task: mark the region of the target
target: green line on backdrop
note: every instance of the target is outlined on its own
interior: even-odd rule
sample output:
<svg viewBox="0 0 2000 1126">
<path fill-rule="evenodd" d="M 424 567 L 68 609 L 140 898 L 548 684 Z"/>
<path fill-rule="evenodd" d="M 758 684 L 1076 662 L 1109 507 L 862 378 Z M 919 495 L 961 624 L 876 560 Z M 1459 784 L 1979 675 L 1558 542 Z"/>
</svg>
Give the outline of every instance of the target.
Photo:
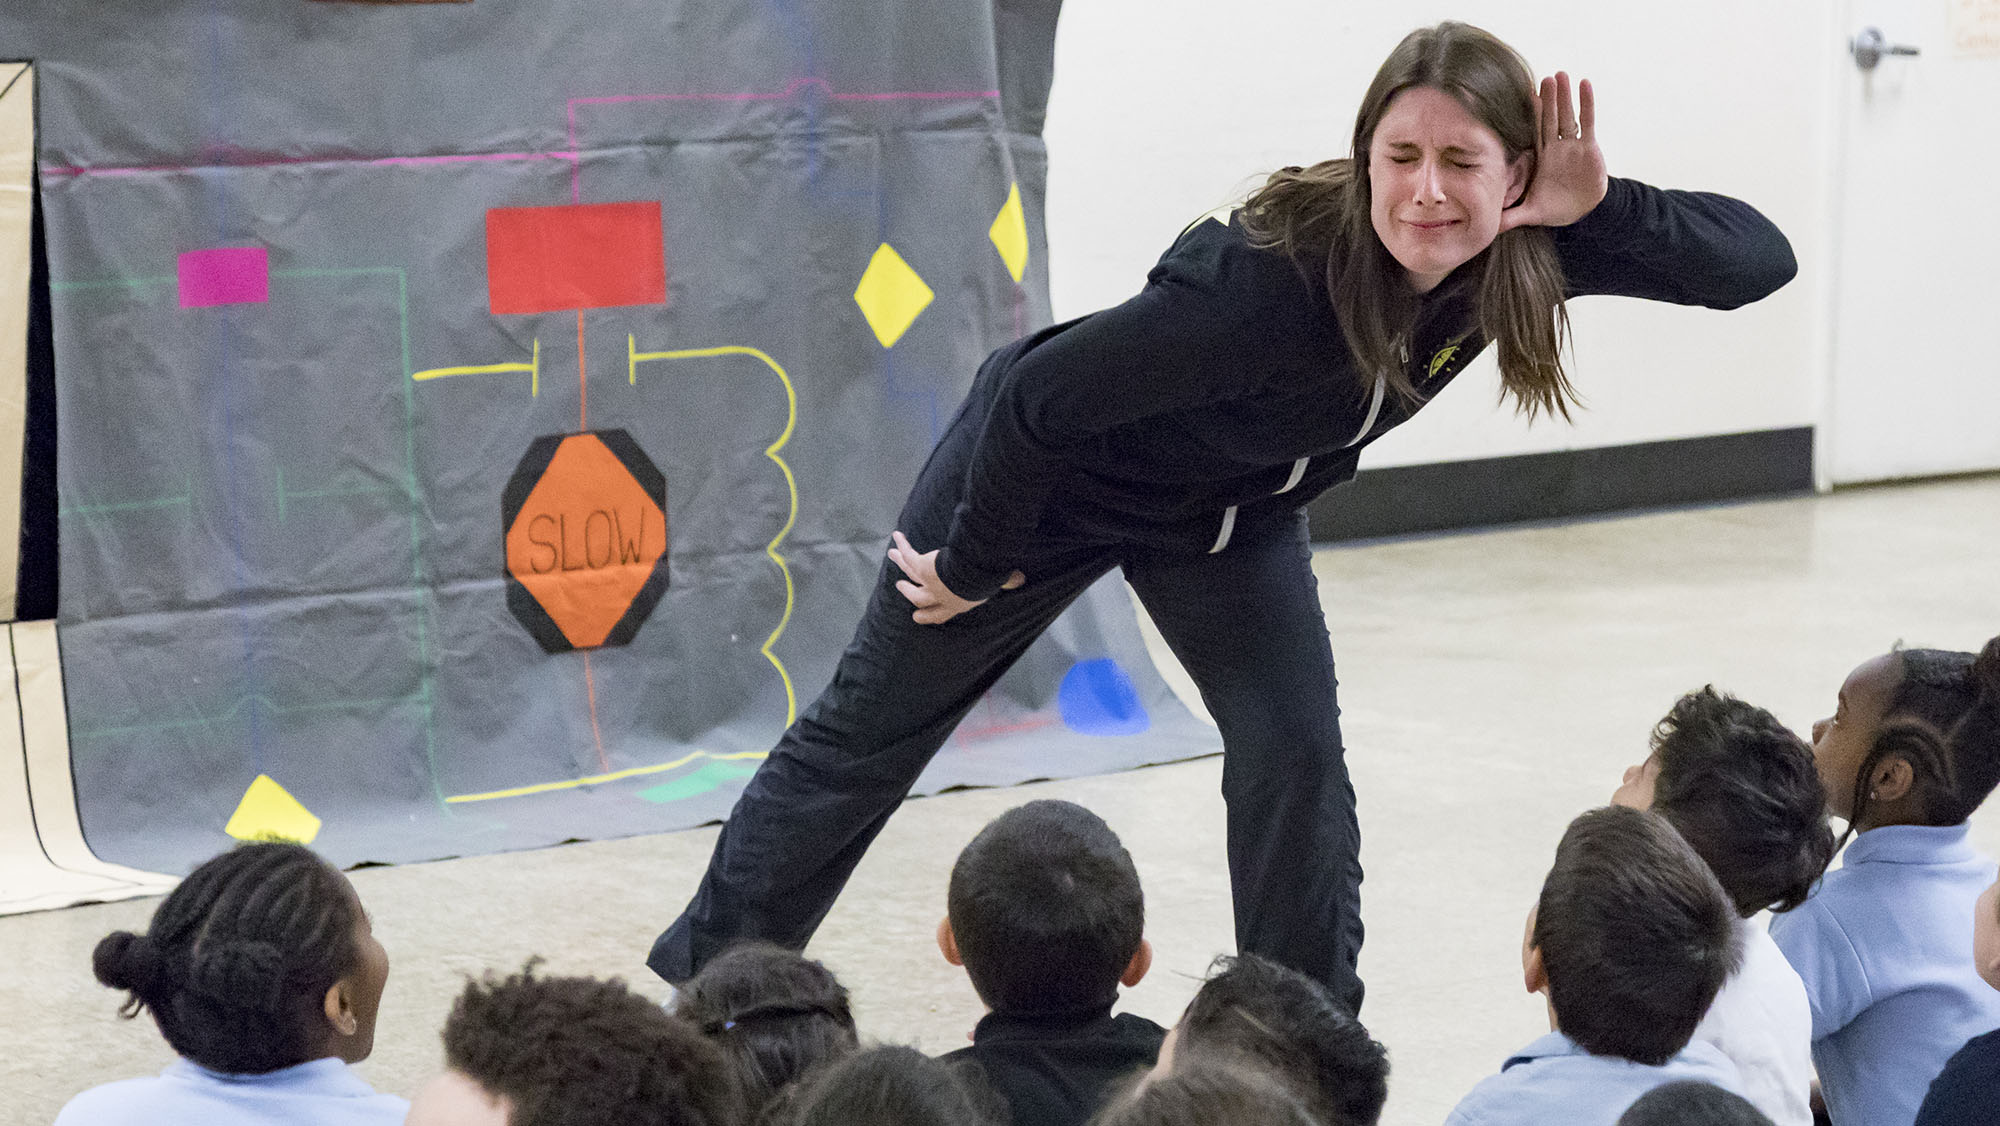
<svg viewBox="0 0 2000 1126">
<path fill-rule="evenodd" d="M 415 411 L 412 397 L 410 327 L 407 271 L 399 267 L 274 268 L 268 275 L 274 279 L 309 279 L 342 277 L 393 276 L 397 282 L 399 346 L 404 407 L 406 476 L 402 490 L 407 499 L 412 550 L 412 586 L 421 603 L 417 624 L 421 677 L 419 693 L 389 702 L 420 702 L 423 708 L 426 763 L 437 808 L 447 816 L 456 816 L 446 799 L 437 768 L 435 718 L 434 660 L 430 650 L 429 620 L 435 613 L 435 593 L 424 581 L 423 546 L 419 515 L 421 507 L 414 448 Z M 178 285 L 177 275 L 50 282 L 52 292 L 73 293 Z M 59 510 L 59 515 L 95 515 L 191 504 L 191 481 L 184 496 L 120 504 L 80 506 Z M 278 509 L 280 522 L 287 518 L 287 497 L 359 495 L 391 489 L 331 490 L 287 493 L 279 468 Z M 191 726 L 211 722 L 206 719 L 79 731 L 72 737 L 87 738 L 108 734 Z M 313 710 L 305 707 L 277 708 L 281 713 Z M 232 706 L 228 715 L 233 715 L 243 707 L 248 697 Z M 354 705 L 354 701 L 326 705 L 329 709 Z"/>
</svg>

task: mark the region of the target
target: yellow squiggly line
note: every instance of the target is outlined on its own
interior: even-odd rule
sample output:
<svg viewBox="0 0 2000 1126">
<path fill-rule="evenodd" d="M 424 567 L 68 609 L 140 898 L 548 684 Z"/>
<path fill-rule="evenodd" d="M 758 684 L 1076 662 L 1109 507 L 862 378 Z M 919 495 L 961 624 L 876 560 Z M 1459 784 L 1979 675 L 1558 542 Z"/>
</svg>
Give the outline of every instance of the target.
<svg viewBox="0 0 2000 1126">
<path fill-rule="evenodd" d="M 532 362 L 528 364 L 512 363 L 436 368 L 413 373 L 411 377 L 415 382 L 460 375 L 524 372 L 531 373 L 531 396 L 538 397 L 539 389 L 539 341 L 537 337 L 533 343 Z"/>
<path fill-rule="evenodd" d="M 779 568 L 785 583 L 785 606 L 781 619 L 760 650 L 780 676 L 787 699 L 787 728 L 797 719 L 796 691 L 787 669 L 771 648 L 787 627 L 795 605 L 795 587 L 788 563 L 778 548 L 796 523 L 799 506 L 798 486 L 792 470 L 778 452 L 788 444 L 797 424 L 798 404 L 795 387 L 785 369 L 763 351 L 745 346 L 725 346 L 640 353 L 636 348 L 635 338 L 628 334 L 628 382 L 636 386 L 636 368 L 641 361 L 700 358 L 734 355 L 751 356 L 768 366 L 782 382 L 787 397 L 788 417 L 782 434 L 763 451 L 781 470 L 788 486 L 790 507 L 785 523 L 765 549 L 765 553 Z"/>
<path fill-rule="evenodd" d="M 667 763 L 625 769 L 566 781 L 552 782 L 501 790 L 446 797 L 447 803 L 457 804 L 487 801 L 576 788 L 615 781 L 673 770 L 697 759 L 720 761 L 760 759 L 767 757 L 768 752 L 743 752 L 720 754 L 703 751 L 697 751 Z"/>
</svg>

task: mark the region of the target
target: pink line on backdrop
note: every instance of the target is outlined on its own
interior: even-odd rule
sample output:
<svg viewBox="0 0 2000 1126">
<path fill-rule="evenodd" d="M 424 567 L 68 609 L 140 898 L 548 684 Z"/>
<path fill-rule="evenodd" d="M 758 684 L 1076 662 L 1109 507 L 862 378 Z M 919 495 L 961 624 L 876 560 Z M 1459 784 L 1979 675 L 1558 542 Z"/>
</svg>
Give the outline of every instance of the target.
<svg viewBox="0 0 2000 1126">
<path fill-rule="evenodd" d="M 552 160 L 574 160 L 577 154 L 570 152 L 544 153 L 452 154 L 429 156 L 403 156 L 349 160 L 330 160 L 324 157 L 306 157 L 196 165 L 174 165 L 118 167 L 50 166 L 42 170 L 47 174 L 59 176 L 126 176 L 153 173 L 185 172 L 211 168 L 262 168 L 327 163 L 363 163 L 374 166 L 409 166 L 473 162 L 498 162 Z"/>
<path fill-rule="evenodd" d="M 796 96 L 808 86 L 819 86 L 830 100 L 862 102 L 981 100 L 999 98 L 999 90 L 851 92 L 836 92 L 827 78 L 807 77 L 792 80 L 783 90 L 774 92 L 652 94 L 570 98 L 566 104 L 569 151 L 546 153 L 453 154 L 430 156 L 399 156 L 369 159 L 364 162 L 376 166 L 413 166 L 475 162 L 496 162 L 562 159 L 572 162 L 572 203 L 580 203 L 581 152 L 578 144 L 577 107 L 585 105 L 605 105 L 650 102 L 730 102 L 741 103 L 785 100 Z M 331 162 L 324 158 L 304 157 L 220 164 L 106 167 L 48 166 L 41 171 L 52 176 L 124 176 L 191 171 L 206 168 L 255 168 Z"/>
<path fill-rule="evenodd" d="M 728 102 L 741 103 L 784 100 L 794 97 L 808 85 L 823 88 L 831 100 L 873 102 L 924 100 L 978 100 L 998 98 L 1001 92 L 996 89 L 980 91 L 900 91 L 865 93 L 834 91 L 828 79 L 814 77 L 793 79 L 783 90 L 774 92 L 648 94 L 644 95 L 618 95 L 572 98 L 565 104 L 572 164 L 572 203 L 580 203 L 581 152 L 578 140 L 577 108 L 582 105 L 605 105 L 650 102 Z"/>
<path fill-rule="evenodd" d="M 418 157 L 389 157 L 369 161 L 375 165 L 419 165 L 473 162 L 524 161 L 555 159 L 575 160 L 577 154 L 573 152 L 553 152 L 546 153 L 465 154 Z"/>
</svg>

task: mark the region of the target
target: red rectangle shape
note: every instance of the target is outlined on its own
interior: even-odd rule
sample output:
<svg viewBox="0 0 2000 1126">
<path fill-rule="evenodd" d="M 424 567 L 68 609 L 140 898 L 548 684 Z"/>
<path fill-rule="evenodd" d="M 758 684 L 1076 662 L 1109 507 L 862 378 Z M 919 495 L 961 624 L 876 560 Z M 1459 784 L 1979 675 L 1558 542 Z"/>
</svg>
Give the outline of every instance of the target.
<svg viewBox="0 0 2000 1126">
<path fill-rule="evenodd" d="M 490 306 L 494 314 L 534 313 L 618 306 L 664 304 L 666 296 L 661 204 L 656 201 L 489 209 L 487 213 L 487 257 Z"/>
</svg>

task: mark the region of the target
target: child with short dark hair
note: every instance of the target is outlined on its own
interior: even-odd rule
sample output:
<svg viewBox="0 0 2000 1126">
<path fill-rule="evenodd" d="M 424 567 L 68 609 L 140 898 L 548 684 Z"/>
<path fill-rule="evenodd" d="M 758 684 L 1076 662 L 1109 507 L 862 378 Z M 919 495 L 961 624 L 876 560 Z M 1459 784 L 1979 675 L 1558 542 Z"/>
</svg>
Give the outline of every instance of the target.
<svg viewBox="0 0 2000 1126">
<path fill-rule="evenodd" d="M 1974 1037 L 1953 1055 L 1928 1090 L 1916 1118 L 1916 1126 L 1989 1126 L 2000 1119 L 2000 1030 Z M 1991 987 L 2000 991 L 2000 880 L 1988 886 L 1975 905 L 1973 934 L 1974 965 L 1977 973 Z"/>
<path fill-rule="evenodd" d="M 1892 651 L 1861 664 L 1844 680 L 1835 715 L 1814 724 L 1815 756 L 1833 813 L 1847 820 L 1852 843 L 1843 861 L 1802 907 L 1773 921 L 1771 934 L 1806 984 L 1813 1017 L 1813 1055 L 1829 1113 L 1836 1124 L 1910 1126 L 1933 1078 L 1968 1039 L 2000 1027 L 2000 994 L 1984 985 L 1975 971 L 1969 913 L 1994 871 L 1994 863 L 1970 847 L 1967 820 L 2000 781 L 2000 638 L 1993 638 L 1979 654 L 1925 649 Z"/>
<path fill-rule="evenodd" d="M 1805 901 L 1832 856 L 1834 840 L 1811 747 L 1768 712 L 1709 687 L 1683 696 L 1654 729 L 1649 758 L 1629 769 L 1612 802 L 1653 811 L 1673 825 L 1710 867 L 1736 906 L 1743 961 L 1717 996 L 1694 1037 L 1717 1047 L 1737 1065 L 1744 1094 L 1779 1126 L 1811 1126 L 1811 1012 L 1802 980 L 1755 917 L 1766 908 L 1781 914 Z"/>
<path fill-rule="evenodd" d="M 1691 1037 L 1737 960 L 1733 906 L 1707 865 L 1665 820 L 1651 813 L 1614 805 L 1580 815 L 1568 827 L 1529 921 L 1522 955 L 1527 990 L 1546 994 L 1552 1031 L 1504 1063 L 1500 1073 L 1481 1082 L 1454 1108 L 1446 1126 L 1522 1126 L 1559 1121 L 1568 1126 L 1609 1126 L 1642 1093 L 1676 1079 L 1701 1079 L 1734 1089 L 1738 1076 L 1725 1055 Z"/>
<path fill-rule="evenodd" d="M 1679 1081 L 1658 1087 L 1641 1097 L 1619 1118 L 1617 1126 L 1773 1126 L 1773 1122 L 1747 1099 L 1708 1083 L 1696 1081 Z"/>
<path fill-rule="evenodd" d="M 179 1059 L 157 1077 L 119 1081 L 82 1092 L 57 1115 L 58 1126 L 225 1126 L 280 1121 L 308 1126 L 397 1126 L 409 1107 L 404 1099 L 376 1092 L 347 1066 L 369 1056 L 389 962 L 348 879 L 312 851 L 296 843 L 264 842 L 240 845 L 201 864 L 164 899 L 144 934 L 118 931 L 98 942 L 92 963 L 100 983 L 129 993 L 120 1015 L 129 1018 L 147 1010 Z"/>
<path fill-rule="evenodd" d="M 823 964 L 769 943 L 747 942 L 725 949 L 676 991 L 674 1011 L 719 1045 L 736 1069 L 753 1120 L 810 1070 L 836 1061 L 858 1050 L 859 1041 L 846 990 Z"/>
<path fill-rule="evenodd" d="M 938 925 L 938 946 L 949 963 L 963 966 L 989 1012 L 975 1028 L 972 1046 L 945 1056 L 946 1061 L 973 1061 L 1008 1104 L 1016 1126 L 1080 1126 L 1103 1101 L 1114 1081 L 1154 1063 L 1165 1029 L 1134 1014 L 1111 1015 L 1121 985 L 1137 985 L 1151 965 L 1151 948 L 1143 938 L 1144 902 L 1135 866 L 1114 832 L 1098 816 L 1071 802 L 1042 800 L 1012 809 L 986 826 L 961 852 L 950 876 L 947 917 Z"/>
<path fill-rule="evenodd" d="M 1089 1126 L 1322 1126 L 1288 1083 L 1254 1065 L 1232 1064 L 1220 1059 L 1203 1059 L 1166 1076 L 1146 1079 L 1112 1100 L 1092 1121 Z"/>
<path fill-rule="evenodd" d="M 1376 1126 L 1387 1097 L 1389 1065 L 1385 1048 L 1344 1008 L 1325 985 L 1294 970 L 1252 954 L 1218 958 L 1211 973 L 1163 1044 L 1154 1075 L 1171 1074 L 1198 1060 L 1220 1056 L 1252 1060 L 1286 1083 L 1324 1126 Z"/>
<path fill-rule="evenodd" d="M 719 1049 L 690 1024 L 631 991 L 619 980 L 537 976 L 534 960 L 515 975 L 469 982 L 455 1003 L 442 1034 L 447 1069 L 426 1084 L 412 1104 L 406 1126 L 742 1126 L 747 1120 L 737 1078 Z"/>
<path fill-rule="evenodd" d="M 905 1046 L 887 1045 L 860 1051 L 824 1068 L 800 1087 L 783 1126 L 1000 1126 L 1007 1115 L 997 1096 L 966 1071 Z"/>
</svg>

